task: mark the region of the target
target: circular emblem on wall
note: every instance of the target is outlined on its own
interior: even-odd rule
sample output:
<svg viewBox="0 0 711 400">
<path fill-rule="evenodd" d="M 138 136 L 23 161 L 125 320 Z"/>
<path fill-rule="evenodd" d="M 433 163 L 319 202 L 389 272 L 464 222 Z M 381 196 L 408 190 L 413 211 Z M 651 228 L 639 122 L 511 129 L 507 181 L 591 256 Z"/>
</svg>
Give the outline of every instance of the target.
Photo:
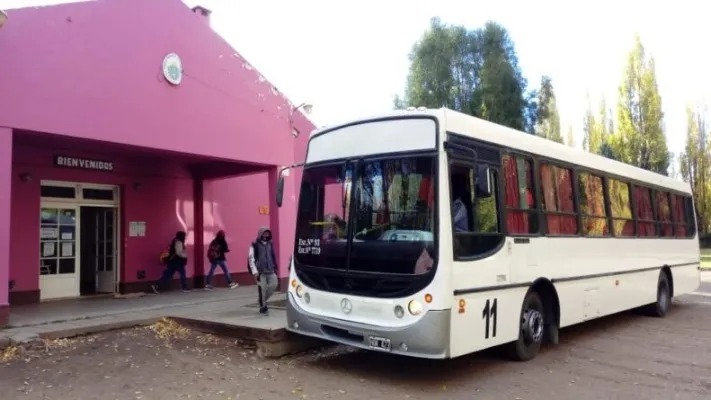
<svg viewBox="0 0 711 400">
<path fill-rule="evenodd" d="M 182 67 L 182 63 L 179 56 L 174 53 L 169 53 L 164 57 L 162 66 L 163 74 L 166 80 L 170 83 L 174 85 L 179 85 L 182 79 L 183 70 Z"/>
</svg>

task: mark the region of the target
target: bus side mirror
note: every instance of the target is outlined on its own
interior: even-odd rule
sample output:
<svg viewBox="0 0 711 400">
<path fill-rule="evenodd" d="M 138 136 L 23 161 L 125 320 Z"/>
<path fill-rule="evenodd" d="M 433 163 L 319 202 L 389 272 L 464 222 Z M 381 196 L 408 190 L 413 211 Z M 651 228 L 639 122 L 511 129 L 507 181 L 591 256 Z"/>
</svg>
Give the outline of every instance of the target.
<svg viewBox="0 0 711 400">
<path fill-rule="evenodd" d="M 477 178 L 476 187 L 477 195 L 484 198 L 492 196 L 492 190 L 490 168 L 487 166 L 479 165 L 477 169 Z"/>
<path fill-rule="evenodd" d="M 276 190 L 276 203 L 278 207 L 281 207 L 283 202 L 284 182 L 284 178 L 280 173 L 280 175 L 277 181 Z"/>
</svg>

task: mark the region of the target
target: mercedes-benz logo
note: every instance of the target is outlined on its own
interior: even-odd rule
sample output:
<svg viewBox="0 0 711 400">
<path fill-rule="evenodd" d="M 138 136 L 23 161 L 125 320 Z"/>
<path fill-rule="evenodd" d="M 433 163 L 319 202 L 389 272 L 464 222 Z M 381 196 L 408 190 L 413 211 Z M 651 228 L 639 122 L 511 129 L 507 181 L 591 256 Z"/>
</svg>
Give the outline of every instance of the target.
<svg viewBox="0 0 711 400">
<path fill-rule="evenodd" d="M 340 303 L 342 311 L 346 314 L 349 314 L 352 310 L 352 304 L 347 298 L 343 298 Z"/>
</svg>

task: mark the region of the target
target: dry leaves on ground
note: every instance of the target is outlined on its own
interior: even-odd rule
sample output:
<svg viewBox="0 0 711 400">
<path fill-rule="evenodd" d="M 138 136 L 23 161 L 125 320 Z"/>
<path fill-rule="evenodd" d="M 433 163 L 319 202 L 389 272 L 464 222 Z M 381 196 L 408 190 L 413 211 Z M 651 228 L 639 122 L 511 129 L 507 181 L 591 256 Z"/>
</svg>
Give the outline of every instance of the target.
<svg viewBox="0 0 711 400">
<path fill-rule="evenodd" d="M 13 361 L 19 358 L 22 353 L 22 349 L 18 346 L 14 345 L 10 345 L 10 346 L 1 351 L 0 352 L 0 362 L 5 363 Z"/>
<path fill-rule="evenodd" d="M 158 337 L 165 340 L 176 339 L 184 339 L 190 336 L 190 330 L 182 326 L 173 320 L 166 318 L 164 318 L 149 327 Z"/>
</svg>

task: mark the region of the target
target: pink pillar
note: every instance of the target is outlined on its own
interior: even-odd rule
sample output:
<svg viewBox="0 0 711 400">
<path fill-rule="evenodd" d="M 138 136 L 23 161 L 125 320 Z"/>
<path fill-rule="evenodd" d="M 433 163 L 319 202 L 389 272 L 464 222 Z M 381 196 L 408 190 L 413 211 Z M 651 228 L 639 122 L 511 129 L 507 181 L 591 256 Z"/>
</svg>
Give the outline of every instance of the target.
<svg viewBox="0 0 711 400">
<path fill-rule="evenodd" d="M 193 288 L 203 288 L 205 284 L 205 258 L 204 227 L 204 180 L 199 177 L 193 177 L 193 184 L 194 208 L 194 263 Z"/>
<path fill-rule="evenodd" d="M 10 259 L 10 239 L 11 198 L 12 176 L 12 129 L 3 127 L 0 127 L 0 189 L 0 228 L 0 328 L 7 324 L 9 316 L 9 281 Z"/>
</svg>

